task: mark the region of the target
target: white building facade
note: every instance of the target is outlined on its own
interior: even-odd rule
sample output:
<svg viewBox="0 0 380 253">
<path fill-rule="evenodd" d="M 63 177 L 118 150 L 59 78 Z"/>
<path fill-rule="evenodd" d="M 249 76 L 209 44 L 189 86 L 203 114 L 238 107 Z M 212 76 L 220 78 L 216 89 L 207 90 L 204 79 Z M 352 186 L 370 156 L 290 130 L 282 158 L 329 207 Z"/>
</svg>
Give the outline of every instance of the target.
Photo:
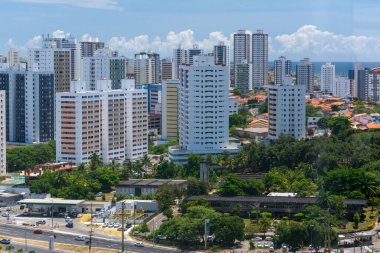
<svg viewBox="0 0 380 253">
<path fill-rule="evenodd" d="M 330 63 L 329 61 L 321 66 L 321 91 L 325 93 L 332 94 L 333 92 L 335 81 L 335 65 Z"/>
<path fill-rule="evenodd" d="M 292 82 L 291 77 L 287 76 L 285 79 L 283 84 L 279 85 L 273 85 L 269 86 L 268 108 L 269 118 L 269 139 L 277 139 L 282 135 L 288 135 L 300 140 L 305 137 L 306 117 L 305 92 L 306 88 L 305 85 L 293 85 Z"/>
<path fill-rule="evenodd" d="M 332 95 L 336 97 L 345 98 L 351 97 L 351 84 L 349 79 L 345 77 L 336 77 L 335 80 L 332 91 Z"/>
<path fill-rule="evenodd" d="M 57 148 L 56 152 L 57 160 L 77 164 L 89 161 L 92 154 L 95 153 L 99 155 L 106 164 L 114 160 L 121 162 L 128 160 L 134 160 L 143 156 L 147 151 L 148 140 L 147 105 L 146 97 L 147 93 L 143 90 L 135 90 L 133 80 L 122 80 L 122 89 L 112 89 L 112 85 L 111 80 L 99 80 L 96 84 L 95 90 L 89 90 L 88 84 L 83 81 L 72 82 L 70 92 L 57 93 L 56 104 L 56 124 L 57 128 L 56 135 Z"/>
<path fill-rule="evenodd" d="M 229 146 L 229 114 L 228 79 L 228 71 L 227 67 L 214 65 L 214 60 L 213 56 L 199 56 L 194 59 L 194 66 L 181 66 L 180 71 L 179 98 L 179 147 L 169 147 L 169 156 L 174 162 L 181 163 L 186 163 L 187 159 L 185 156 L 191 153 L 202 154 L 212 154 L 223 153 L 224 150 L 233 152 L 237 150 Z"/>
</svg>

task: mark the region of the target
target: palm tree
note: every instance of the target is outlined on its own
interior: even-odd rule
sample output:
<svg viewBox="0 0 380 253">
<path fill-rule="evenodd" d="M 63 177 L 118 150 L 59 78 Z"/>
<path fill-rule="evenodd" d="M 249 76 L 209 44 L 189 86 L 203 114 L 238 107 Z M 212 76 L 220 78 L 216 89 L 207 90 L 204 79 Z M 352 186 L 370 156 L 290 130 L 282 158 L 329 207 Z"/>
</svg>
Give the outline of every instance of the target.
<svg viewBox="0 0 380 253">
<path fill-rule="evenodd" d="M 143 168 L 144 172 L 147 172 L 151 165 L 152 165 L 151 162 L 150 158 L 149 158 L 148 154 L 144 154 L 144 155 L 141 160 L 141 161 Z"/>
<path fill-rule="evenodd" d="M 367 199 L 376 195 L 379 191 L 378 181 L 374 175 L 372 173 L 368 172 L 361 172 L 357 183 L 360 190 L 366 197 Z"/>
<path fill-rule="evenodd" d="M 109 165 L 109 166 L 112 170 L 114 172 L 118 170 L 119 170 L 120 166 L 120 165 L 114 158 Z"/>
</svg>

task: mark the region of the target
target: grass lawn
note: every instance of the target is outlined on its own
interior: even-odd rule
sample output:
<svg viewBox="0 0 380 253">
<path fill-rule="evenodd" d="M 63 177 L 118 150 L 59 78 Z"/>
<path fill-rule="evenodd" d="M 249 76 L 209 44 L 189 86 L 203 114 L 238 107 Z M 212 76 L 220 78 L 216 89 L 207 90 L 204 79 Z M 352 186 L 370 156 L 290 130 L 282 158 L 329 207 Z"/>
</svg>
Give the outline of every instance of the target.
<svg viewBox="0 0 380 253">
<path fill-rule="evenodd" d="M 371 207 L 366 207 L 368 208 L 364 208 L 365 219 L 359 223 L 359 224 L 358 228 L 354 228 L 354 222 L 351 221 L 347 223 L 345 228 L 344 229 L 340 228 L 334 228 L 335 231 L 339 233 L 348 233 L 360 231 L 370 230 L 374 227 L 376 222 L 376 218 L 378 215 L 378 210 L 374 208 L 373 211 Z M 371 219 L 370 216 L 372 212 L 374 218 Z"/>
</svg>

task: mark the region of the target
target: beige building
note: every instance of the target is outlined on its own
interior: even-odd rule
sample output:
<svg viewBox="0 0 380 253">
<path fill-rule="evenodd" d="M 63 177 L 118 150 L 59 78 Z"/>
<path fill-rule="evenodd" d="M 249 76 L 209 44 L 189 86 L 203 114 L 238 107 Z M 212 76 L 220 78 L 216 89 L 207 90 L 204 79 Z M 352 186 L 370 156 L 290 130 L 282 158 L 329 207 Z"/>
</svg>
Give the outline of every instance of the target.
<svg viewBox="0 0 380 253">
<path fill-rule="evenodd" d="M 128 80 L 122 80 L 122 88 L 117 90 L 111 89 L 112 85 L 111 80 L 98 80 L 96 84 L 95 90 L 90 90 L 86 82 L 82 81 L 75 81 L 71 83 L 70 92 L 57 93 L 56 100 L 56 138 L 57 146 L 56 155 L 58 161 L 69 162 L 76 164 L 89 161 L 92 154 L 96 153 L 102 158 L 103 162 L 108 163 L 114 160 L 121 162 L 128 160 L 134 160 L 143 156 L 147 151 L 148 140 L 147 101 L 147 92 L 144 90 L 134 90 L 134 81 Z"/>
<path fill-rule="evenodd" d="M 171 140 L 178 139 L 178 90 L 179 80 L 167 80 L 162 82 L 162 139 Z"/>
<path fill-rule="evenodd" d="M 4 90 L 1 90 L 0 93 L 0 175 L 2 176 L 6 175 L 6 100 L 6 94 Z"/>
</svg>

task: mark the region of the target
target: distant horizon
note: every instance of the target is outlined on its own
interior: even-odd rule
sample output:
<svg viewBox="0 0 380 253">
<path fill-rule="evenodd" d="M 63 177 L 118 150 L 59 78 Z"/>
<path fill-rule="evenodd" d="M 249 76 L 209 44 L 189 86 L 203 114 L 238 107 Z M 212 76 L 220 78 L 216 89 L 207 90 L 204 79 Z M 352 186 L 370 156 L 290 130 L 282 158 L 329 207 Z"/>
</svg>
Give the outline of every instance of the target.
<svg viewBox="0 0 380 253">
<path fill-rule="evenodd" d="M 260 29 L 269 34 L 269 58 L 275 59 L 284 54 L 290 59 L 300 59 L 308 57 L 316 61 L 355 62 L 377 62 L 380 57 L 380 32 L 378 28 L 379 20 L 380 0 L 334 0 L 301 1 L 297 0 L 280 1 L 276 0 L 259 1 L 243 0 L 154 0 L 143 0 L 137 1 L 123 0 L 2 0 L 0 21 L 4 26 L 0 35 L 0 53 L 5 55 L 10 47 L 17 48 L 23 56 L 27 49 L 39 47 L 42 39 L 42 34 L 52 34 L 55 38 L 70 34 L 79 40 L 99 37 L 99 40 L 105 42 L 113 49 L 128 57 L 139 51 L 148 50 L 160 53 L 164 57 L 172 56 L 172 50 L 180 45 L 184 48 L 189 48 L 196 44 L 210 53 L 213 46 L 221 41 L 231 47 L 232 43 L 231 35 L 241 29 L 253 31 Z"/>
</svg>

